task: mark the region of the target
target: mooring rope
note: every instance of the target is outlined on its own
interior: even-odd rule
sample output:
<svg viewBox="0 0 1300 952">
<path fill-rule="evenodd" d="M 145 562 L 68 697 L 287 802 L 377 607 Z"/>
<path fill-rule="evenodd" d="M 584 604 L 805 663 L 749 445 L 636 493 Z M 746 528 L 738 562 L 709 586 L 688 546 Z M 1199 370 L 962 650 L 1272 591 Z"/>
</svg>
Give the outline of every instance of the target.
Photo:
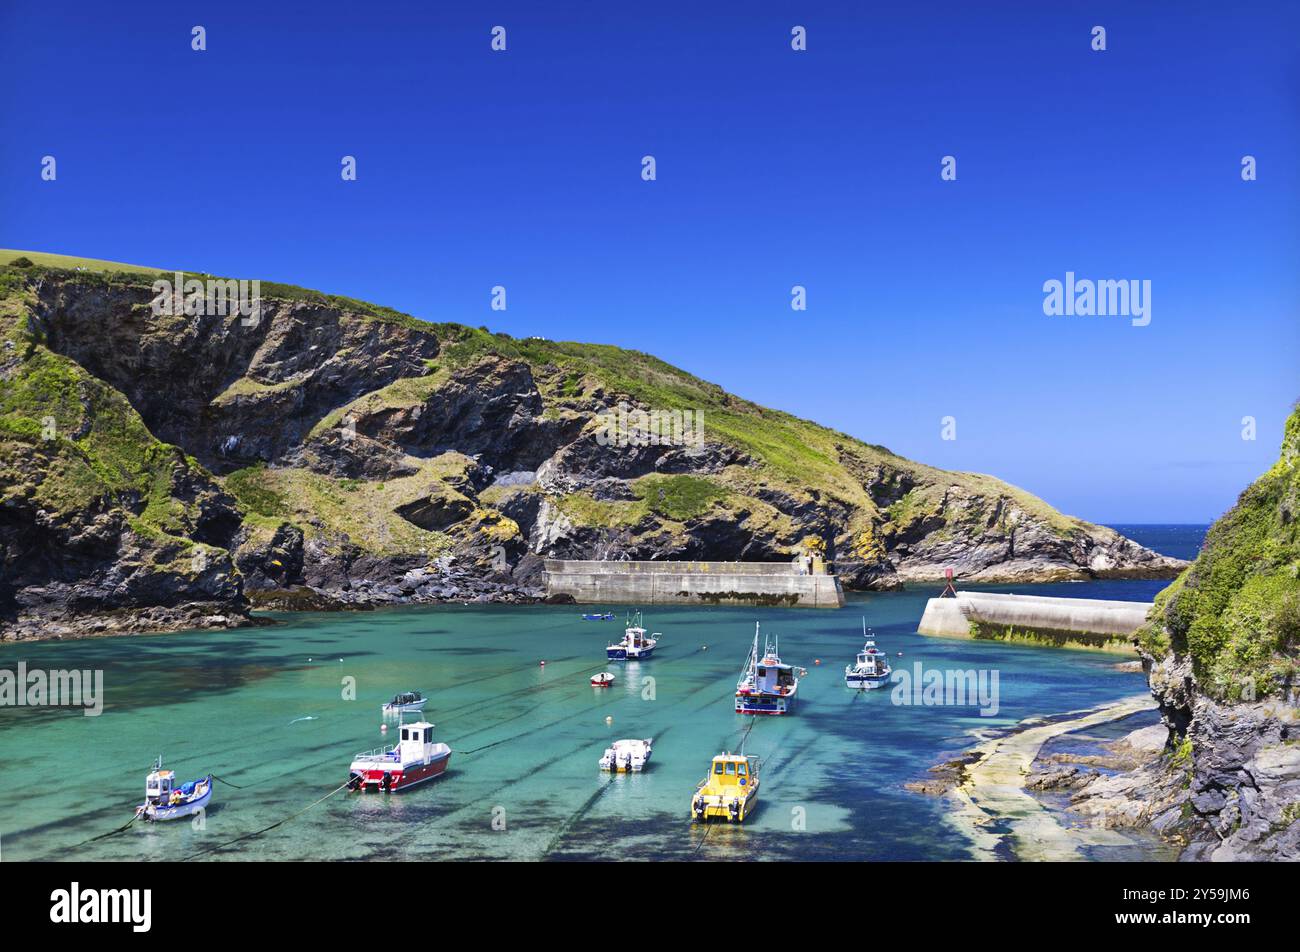
<svg viewBox="0 0 1300 952">
<path fill-rule="evenodd" d="M 77 849 L 84 845 L 116 835 L 126 830 L 139 819 L 139 815 L 135 815 L 124 825 L 110 832 L 106 833 L 90 838 L 76 845 L 71 849 Z"/>
<path fill-rule="evenodd" d="M 263 834 L 280 826 L 292 820 L 306 812 L 315 806 L 349 787 L 353 783 L 351 778 L 338 787 L 304 807 L 300 810 L 268 826 L 198 852 L 188 857 L 186 861 L 194 859 Z"/>
</svg>

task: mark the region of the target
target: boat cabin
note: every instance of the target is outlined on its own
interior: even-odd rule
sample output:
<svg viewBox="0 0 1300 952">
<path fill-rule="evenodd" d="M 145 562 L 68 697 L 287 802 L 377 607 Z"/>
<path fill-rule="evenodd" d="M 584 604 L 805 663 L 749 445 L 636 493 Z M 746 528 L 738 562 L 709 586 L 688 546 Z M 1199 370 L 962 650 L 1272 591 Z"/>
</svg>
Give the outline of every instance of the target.
<svg viewBox="0 0 1300 952">
<path fill-rule="evenodd" d="M 782 662 L 773 655 L 768 655 L 755 664 L 754 679 L 754 691 L 767 694 L 787 694 L 796 682 L 793 666 Z"/>
<path fill-rule="evenodd" d="M 170 770 L 156 769 L 148 775 L 146 785 L 146 799 L 165 802 L 170 798 L 174 783 L 174 772 Z"/>
<path fill-rule="evenodd" d="M 708 784 L 709 788 L 736 786 L 744 787 L 748 785 L 751 779 L 757 777 L 757 767 L 756 758 L 743 755 L 723 754 L 713 758 L 710 778 Z"/>
<path fill-rule="evenodd" d="M 435 724 L 421 721 L 400 726 L 400 760 L 405 763 L 425 759 L 427 752 L 433 744 L 432 736 Z"/>
</svg>

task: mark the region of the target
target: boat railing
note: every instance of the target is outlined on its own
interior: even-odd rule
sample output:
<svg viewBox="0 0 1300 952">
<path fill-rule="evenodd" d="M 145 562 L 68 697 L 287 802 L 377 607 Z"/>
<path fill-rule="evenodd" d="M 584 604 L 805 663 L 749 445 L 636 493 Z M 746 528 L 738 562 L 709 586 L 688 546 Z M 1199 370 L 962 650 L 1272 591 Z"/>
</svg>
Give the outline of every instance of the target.
<svg viewBox="0 0 1300 952">
<path fill-rule="evenodd" d="M 396 753 L 398 747 L 397 743 L 384 746 L 356 754 L 354 759 L 371 758 L 378 758 L 383 757 L 391 753 Z"/>
</svg>

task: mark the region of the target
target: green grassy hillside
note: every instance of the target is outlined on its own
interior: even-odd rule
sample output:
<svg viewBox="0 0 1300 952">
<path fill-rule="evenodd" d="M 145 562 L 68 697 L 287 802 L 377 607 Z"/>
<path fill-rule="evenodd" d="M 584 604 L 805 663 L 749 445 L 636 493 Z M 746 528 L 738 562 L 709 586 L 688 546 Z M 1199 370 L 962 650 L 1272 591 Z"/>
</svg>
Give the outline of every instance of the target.
<svg viewBox="0 0 1300 952">
<path fill-rule="evenodd" d="M 1140 645 L 1157 658 L 1171 651 L 1190 656 L 1201 689 L 1215 698 L 1235 700 L 1276 694 L 1295 682 L 1300 660 L 1300 407 L 1288 418 L 1280 457 L 1276 464 L 1243 493 L 1235 506 L 1211 527 L 1197 561 L 1159 595 L 1151 621 L 1139 634 Z"/>
</svg>

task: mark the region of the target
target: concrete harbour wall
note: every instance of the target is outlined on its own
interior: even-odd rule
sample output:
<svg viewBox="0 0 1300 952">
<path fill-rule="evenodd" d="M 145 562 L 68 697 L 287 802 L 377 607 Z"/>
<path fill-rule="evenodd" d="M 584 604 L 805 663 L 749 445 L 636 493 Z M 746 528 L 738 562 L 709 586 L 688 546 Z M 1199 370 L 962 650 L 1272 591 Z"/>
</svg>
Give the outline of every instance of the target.
<svg viewBox="0 0 1300 952">
<path fill-rule="evenodd" d="M 665 604 L 682 603 L 784 605 L 794 607 L 836 608 L 843 606 L 843 591 L 834 575 L 798 572 L 792 563 L 545 560 L 544 571 L 548 595 L 568 595 L 581 604 Z"/>
<path fill-rule="evenodd" d="M 959 592 L 956 597 L 930 598 L 918 628 L 919 633 L 930 635 L 985 638 L 1065 646 L 1133 651 L 1129 638 L 1144 622 L 1152 603 L 1047 596 Z"/>
</svg>

